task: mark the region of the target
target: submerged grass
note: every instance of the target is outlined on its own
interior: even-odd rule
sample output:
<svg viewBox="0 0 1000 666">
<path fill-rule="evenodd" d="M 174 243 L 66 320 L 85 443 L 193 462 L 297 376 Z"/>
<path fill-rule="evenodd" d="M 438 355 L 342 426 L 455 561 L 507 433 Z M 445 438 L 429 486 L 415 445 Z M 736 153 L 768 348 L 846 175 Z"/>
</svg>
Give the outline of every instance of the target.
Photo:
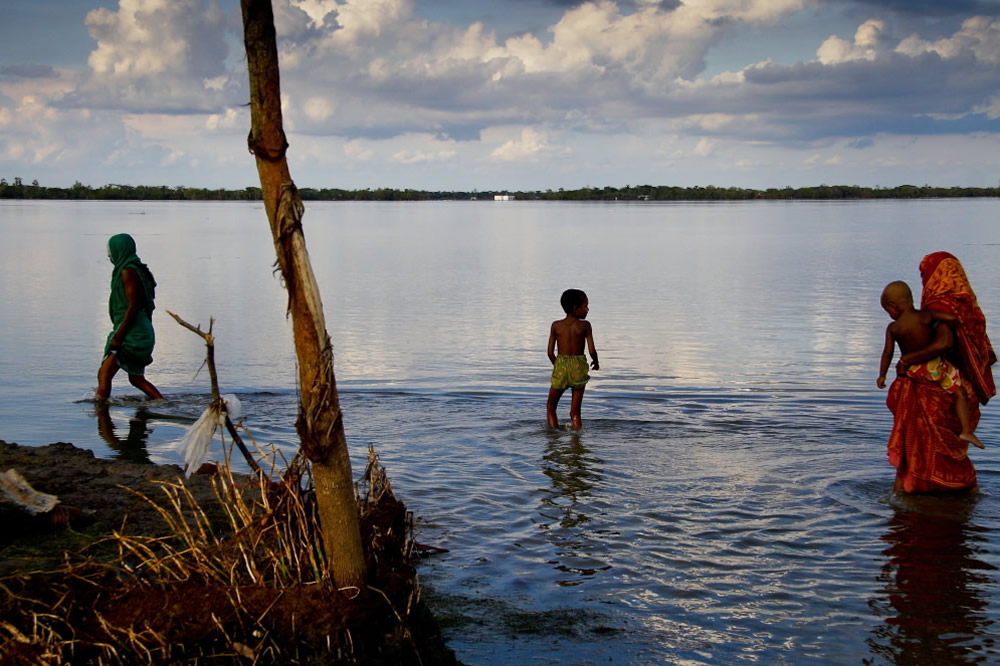
<svg viewBox="0 0 1000 666">
<path fill-rule="evenodd" d="M 223 520 L 213 519 L 182 482 L 158 482 L 162 495 L 155 499 L 134 491 L 155 508 L 165 524 L 162 536 L 132 535 L 124 528 L 67 556 L 52 570 L 20 571 L 0 578 L 0 662 L 13 664 L 256 663 L 456 663 L 423 603 L 411 557 L 413 547 L 412 516 L 393 495 L 388 477 L 370 447 L 367 468 L 356 492 L 368 573 L 366 589 L 337 590 L 326 571 L 309 466 L 301 457 L 293 460 L 279 477 L 275 452 L 261 457 L 271 471 L 252 478 L 236 477 L 224 462 L 212 482 Z M 107 558 L 109 544 L 117 554 Z"/>
</svg>

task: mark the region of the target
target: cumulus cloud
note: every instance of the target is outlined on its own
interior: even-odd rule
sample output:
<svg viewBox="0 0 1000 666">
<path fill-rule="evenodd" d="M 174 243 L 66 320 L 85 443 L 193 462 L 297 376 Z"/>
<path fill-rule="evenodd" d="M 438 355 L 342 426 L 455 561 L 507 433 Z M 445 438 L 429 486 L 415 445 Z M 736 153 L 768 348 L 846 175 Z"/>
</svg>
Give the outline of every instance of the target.
<svg viewBox="0 0 1000 666">
<path fill-rule="evenodd" d="M 898 130 L 928 132 L 948 114 L 955 118 L 986 108 L 1000 76 L 995 57 L 1000 41 L 993 19 L 970 19 L 954 34 L 932 39 L 893 36 L 885 19 L 864 20 L 849 40 L 833 35 L 817 46 L 816 59 L 782 66 L 772 61 L 749 64 L 740 71 L 719 73 L 710 80 L 698 79 L 707 54 L 734 25 L 770 25 L 803 9 L 803 0 L 708 0 L 697 3 L 618 2 L 597 0 L 572 5 L 548 31 L 548 40 L 529 32 L 500 41 L 480 23 L 465 27 L 431 23 L 416 16 L 411 0 L 314 2 L 300 13 L 310 18 L 302 40 L 289 40 L 283 47 L 283 87 L 293 101 L 289 122 L 301 131 L 378 139 L 411 133 L 434 132 L 457 139 L 477 140 L 488 127 L 545 127 L 596 133 L 619 132 L 656 118 L 678 130 L 698 128 L 711 136 L 744 136 L 756 140 L 786 140 L 886 130 L 901 113 L 914 120 Z M 545 154 L 529 137 L 509 137 L 491 151 L 492 160 L 537 159 Z M 310 112 L 306 101 L 319 94 L 335 100 L 335 113 Z M 285 1 L 305 9 L 305 2 Z"/>
<path fill-rule="evenodd" d="M 303 110 L 306 116 L 310 119 L 319 122 L 324 121 L 334 114 L 335 107 L 335 103 L 321 96 L 314 96 L 304 101 Z"/>
<path fill-rule="evenodd" d="M 517 161 L 537 159 L 538 156 L 548 149 L 546 134 L 529 127 L 522 129 L 518 137 L 507 141 L 492 152 L 491 157 L 496 160 L 505 161 Z"/>
<path fill-rule="evenodd" d="M 899 53 L 914 57 L 927 53 L 934 53 L 945 59 L 956 59 L 970 56 L 978 63 L 1000 64 L 1000 23 L 995 19 L 987 17 L 974 17 L 963 22 L 961 29 L 952 36 L 931 41 L 923 39 L 915 34 L 907 37 L 894 49 Z"/>
<path fill-rule="evenodd" d="M 309 33 L 301 26 L 302 39 L 286 40 L 282 47 L 283 87 L 295 101 L 313 94 L 317 88 L 336 91 L 339 112 L 317 126 L 317 118 L 293 119 L 297 127 L 309 120 L 311 130 L 377 137 L 382 133 L 434 130 L 474 138 L 484 127 L 562 121 L 583 117 L 608 130 L 637 110 L 623 100 L 662 99 L 678 80 L 690 79 L 703 69 L 705 55 L 729 24 L 770 23 L 802 8 L 803 0 L 708 0 L 698 3 L 637 2 L 629 13 L 612 0 L 595 0 L 574 5 L 550 28 L 547 42 L 528 32 L 502 41 L 478 23 L 465 27 L 431 23 L 417 17 L 411 0 L 381 0 L 377 2 L 303 3 L 286 0 L 309 17 Z"/>
<path fill-rule="evenodd" d="M 992 119 L 1000 119 L 1000 94 L 997 94 L 990 97 L 986 103 L 978 105 L 973 108 L 973 112 L 983 114 Z"/>
<path fill-rule="evenodd" d="M 24 95 L 14 104 L 0 109 L 0 139 L 5 147 L 6 158 L 28 165 L 73 163 L 101 153 L 101 145 L 116 141 L 120 134 L 106 124 L 107 117 L 78 109 L 65 110 L 49 106 L 44 95 Z"/>
<path fill-rule="evenodd" d="M 879 51 L 879 47 L 884 45 L 885 24 L 882 20 L 872 19 L 862 24 L 856 31 L 853 43 L 835 36 L 829 37 L 820 47 L 817 52 L 818 59 L 822 64 L 829 65 L 854 60 L 874 60 Z"/>
<path fill-rule="evenodd" d="M 693 151 L 695 155 L 703 157 L 709 155 L 713 152 L 714 146 L 713 141 L 703 137 L 700 138 Z"/>
<path fill-rule="evenodd" d="M 558 137 L 553 137 L 549 131 L 528 127 L 518 128 L 500 127 L 484 131 L 482 135 L 483 146 L 497 146 L 489 152 L 488 159 L 493 162 L 514 164 L 543 163 L 552 160 L 565 159 L 574 151 Z"/>
<path fill-rule="evenodd" d="M 205 128 L 213 132 L 220 130 L 233 130 L 237 129 L 242 130 L 248 126 L 249 122 L 249 113 L 245 110 L 241 111 L 234 108 L 228 108 L 221 114 L 213 114 L 209 115 L 205 122 Z"/>
<path fill-rule="evenodd" d="M 226 66 L 229 47 L 225 41 L 227 18 L 213 1 L 207 6 L 200 0 L 120 0 L 117 11 L 101 8 L 88 12 L 85 22 L 97 45 L 88 58 L 89 75 L 75 91 L 63 100 L 64 105 L 96 108 L 107 107 L 142 112 L 192 112 L 215 111 L 236 100 L 235 95 L 245 87 Z"/>
<path fill-rule="evenodd" d="M 429 152 L 406 150 L 401 150 L 392 155 L 392 160 L 402 164 L 416 164 L 426 162 L 432 162 L 445 161 L 455 157 L 456 151 L 452 150 L 445 150 L 434 152 Z"/>
<path fill-rule="evenodd" d="M 358 140 L 346 142 L 343 148 L 343 152 L 346 157 L 351 160 L 362 161 L 366 161 L 371 160 L 375 153 L 370 149 L 364 146 L 362 142 Z"/>
<path fill-rule="evenodd" d="M 703 108 L 714 100 L 716 110 L 727 111 L 732 105 L 746 111 L 756 111 L 761 122 L 739 129 L 741 135 L 774 140 L 810 140 L 823 137 L 869 136 L 881 132 L 907 134 L 950 133 L 956 131 L 955 122 L 962 120 L 968 129 L 988 129 L 992 97 L 1000 91 L 1000 65 L 994 57 L 994 49 L 1000 46 L 1000 33 L 996 19 L 989 18 L 967 19 L 956 33 L 933 40 L 924 40 L 911 36 L 901 39 L 892 35 L 882 21 L 864 21 L 850 43 L 832 36 L 821 45 L 814 61 L 783 65 L 768 61 L 745 68 L 741 84 L 693 87 L 690 103 Z"/>
</svg>

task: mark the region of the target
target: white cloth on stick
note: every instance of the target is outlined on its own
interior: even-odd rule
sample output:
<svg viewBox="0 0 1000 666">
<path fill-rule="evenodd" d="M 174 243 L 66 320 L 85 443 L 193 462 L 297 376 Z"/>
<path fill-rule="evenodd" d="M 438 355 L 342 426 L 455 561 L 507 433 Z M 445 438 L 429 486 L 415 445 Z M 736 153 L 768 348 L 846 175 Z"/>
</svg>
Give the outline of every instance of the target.
<svg viewBox="0 0 1000 666">
<path fill-rule="evenodd" d="M 227 394 L 221 397 L 225 406 L 225 412 L 219 404 L 213 401 L 189 429 L 183 438 L 178 442 L 177 447 L 186 464 L 186 470 L 185 477 L 188 478 L 201 467 L 207 458 L 210 445 L 217 429 L 225 430 L 225 418 L 227 414 L 232 422 L 242 417 L 242 405 L 235 394 Z"/>
</svg>

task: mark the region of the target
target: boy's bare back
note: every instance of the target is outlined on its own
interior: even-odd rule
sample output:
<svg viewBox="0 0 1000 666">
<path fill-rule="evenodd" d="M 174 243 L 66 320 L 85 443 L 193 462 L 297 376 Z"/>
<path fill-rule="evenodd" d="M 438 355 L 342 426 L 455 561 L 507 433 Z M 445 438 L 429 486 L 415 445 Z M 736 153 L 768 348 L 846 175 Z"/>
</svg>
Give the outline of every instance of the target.
<svg viewBox="0 0 1000 666">
<path fill-rule="evenodd" d="M 553 322 L 551 326 L 551 335 L 555 340 L 559 356 L 576 356 L 583 355 L 588 338 L 592 338 L 592 328 L 590 322 L 569 315 L 565 318 Z"/>
<path fill-rule="evenodd" d="M 935 319 L 931 312 L 912 309 L 903 313 L 888 325 L 888 332 L 899 347 L 902 355 L 927 347 L 932 341 L 934 336 L 933 327 Z"/>
</svg>

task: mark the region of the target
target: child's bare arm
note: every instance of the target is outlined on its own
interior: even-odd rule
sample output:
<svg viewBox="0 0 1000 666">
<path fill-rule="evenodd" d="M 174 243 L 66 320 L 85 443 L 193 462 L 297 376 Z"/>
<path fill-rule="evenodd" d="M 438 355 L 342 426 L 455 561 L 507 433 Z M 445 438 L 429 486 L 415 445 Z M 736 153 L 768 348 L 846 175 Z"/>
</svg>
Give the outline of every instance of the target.
<svg viewBox="0 0 1000 666">
<path fill-rule="evenodd" d="M 595 370 L 599 370 L 599 362 L 593 336 L 591 323 L 586 322 L 586 339 L 589 353 L 591 357 L 591 368 Z"/>
<path fill-rule="evenodd" d="M 950 326 L 946 324 L 935 327 L 935 336 L 928 346 L 903 354 L 898 361 L 898 365 L 907 366 L 924 362 L 939 356 L 949 350 L 954 345 L 954 337 Z"/>
<path fill-rule="evenodd" d="M 930 314 L 934 321 L 952 323 L 957 320 L 956 316 L 953 314 L 935 310 L 926 310 Z"/>
<path fill-rule="evenodd" d="M 554 366 L 556 360 L 555 348 L 556 342 L 555 322 L 550 327 L 550 334 L 547 347 L 547 354 L 550 361 Z"/>
<path fill-rule="evenodd" d="M 879 375 L 877 379 L 877 386 L 880 388 L 885 388 L 886 380 L 886 376 L 894 353 L 895 341 L 891 332 L 891 323 L 886 329 L 884 346 L 880 362 Z"/>
</svg>

